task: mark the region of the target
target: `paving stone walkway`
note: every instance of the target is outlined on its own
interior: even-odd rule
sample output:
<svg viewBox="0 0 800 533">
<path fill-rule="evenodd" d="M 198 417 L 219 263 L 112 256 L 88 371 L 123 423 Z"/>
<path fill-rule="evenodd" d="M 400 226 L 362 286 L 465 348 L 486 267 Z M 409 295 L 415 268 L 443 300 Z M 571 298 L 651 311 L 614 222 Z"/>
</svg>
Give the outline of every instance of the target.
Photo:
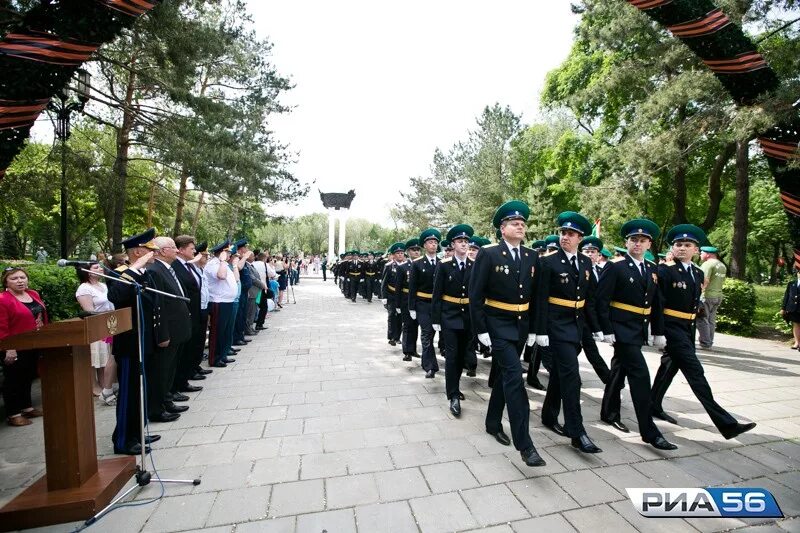
<svg viewBox="0 0 800 533">
<path fill-rule="evenodd" d="M 489 360 L 480 360 L 478 378 L 463 378 L 463 415 L 455 420 L 446 407 L 443 372 L 434 380 L 426 380 L 417 360 L 402 363 L 400 351 L 385 343 L 386 314 L 379 302 L 346 302 L 331 282 L 305 277 L 295 291 L 297 302 L 270 316 L 269 327 L 239 354 L 236 363 L 209 376 L 202 392 L 191 394 L 190 410 L 172 424 L 151 424 L 151 432 L 163 435 L 152 457 L 162 478 L 202 478 L 201 486 L 169 485 L 159 502 L 116 510 L 88 530 L 120 533 L 200 530 L 224 533 L 276 532 L 345 533 L 482 531 L 487 532 L 577 531 L 621 533 L 627 531 L 711 531 L 756 527 L 752 521 L 729 519 L 641 519 L 627 498 L 625 487 L 760 486 L 772 491 L 788 519 L 759 526 L 758 531 L 800 531 L 800 495 L 800 354 L 777 343 L 720 335 L 716 351 L 701 353 L 707 374 L 718 401 L 740 418 L 758 422 L 758 428 L 736 440 L 725 441 L 717 432 L 680 375 L 673 384 L 664 407 L 678 419 L 682 427 L 656 422 L 669 439 L 681 447 L 677 452 L 660 452 L 642 443 L 636 434 L 623 435 L 599 421 L 601 385 L 584 358 L 580 361 L 583 381 L 582 410 L 589 433 L 605 452 L 586 456 L 539 425 L 542 392 L 530 391 L 532 437 L 548 464 L 543 468 L 527 468 L 513 448 L 503 447 L 484 432 Z M 41 420 L 23 428 L 0 427 L 0 504 L 4 504 L 44 472 Z M 114 408 L 96 406 L 99 453 L 110 455 Z M 161 493 L 161 485 L 152 484 L 136 495 L 138 504 Z M 624 422 L 636 427 L 627 389 L 623 392 Z M 81 524 L 67 524 L 42 530 L 71 531 Z M 647 355 L 653 374 L 659 362 L 656 352 Z M 610 347 L 601 345 L 602 356 L 610 360 Z"/>
</svg>

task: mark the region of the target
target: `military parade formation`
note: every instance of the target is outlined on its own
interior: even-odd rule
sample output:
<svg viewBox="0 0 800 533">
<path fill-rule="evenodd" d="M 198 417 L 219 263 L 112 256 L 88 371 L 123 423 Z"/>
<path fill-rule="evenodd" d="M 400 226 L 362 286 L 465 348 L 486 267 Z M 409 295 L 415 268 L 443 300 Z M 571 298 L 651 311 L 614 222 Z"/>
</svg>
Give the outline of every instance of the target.
<svg viewBox="0 0 800 533">
<path fill-rule="evenodd" d="M 545 466 L 530 436 L 530 406 L 526 386 L 546 391 L 541 411 L 541 424 L 559 436 L 570 439 L 573 447 L 588 454 L 603 452 L 586 433 L 581 410 L 581 383 L 578 358 L 583 351 L 604 387 L 600 419 L 622 433 L 631 432 L 620 417 L 621 393 L 627 379 L 641 441 L 665 452 L 677 449 L 660 431 L 653 418 L 678 424 L 663 408 L 663 398 L 679 370 L 721 434 L 728 440 L 754 428 L 756 423 L 741 423 L 716 402 L 695 350 L 695 336 L 705 274 L 692 260 L 701 251 L 714 250 L 702 229 L 692 224 L 675 225 L 664 235 L 668 250 L 656 260 L 651 249 L 662 234 L 658 225 L 642 217 L 624 223 L 619 234 L 625 245 L 608 252 L 586 217 L 570 210 L 557 216 L 553 234 L 525 246 L 529 206 L 516 199 L 502 204 L 493 215 L 496 242 L 476 235 L 468 224 L 456 224 L 444 235 L 435 228 L 426 229 L 418 237 L 392 244 L 386 252 L 347 250 L 330 268 L 342 293 L 349 301 L 380 299 L 387 313 L 387 339 L 390 346 L 401 346 L 403 362 L 418 358 L 426 379 L 434 379 L 440 370 L 436 352 L 437 347 L 444 358 L 445 389 L 450 411 L 457 418 L 462 412 L 461 375 L 475 376 L 479 353 L 492 360 L 488 383 L 491 390 L 485 421 L 485 430 L 504 446 L 513 444 L 527 466 Z M 642 347 L 651 346 L 662 352 L 661 363 L 652 383 Z M 597 349 L 601 341 L 613 345 L 613 356 L 608 366 Z M 503 410 L 508 410 L 511 438 L 502 429 Z M 542 365 L 549 374 L 546 388 L 537 375 Z M 523 377 L 522 362 L 527 363 L 527 377 Z"/>
</svg>

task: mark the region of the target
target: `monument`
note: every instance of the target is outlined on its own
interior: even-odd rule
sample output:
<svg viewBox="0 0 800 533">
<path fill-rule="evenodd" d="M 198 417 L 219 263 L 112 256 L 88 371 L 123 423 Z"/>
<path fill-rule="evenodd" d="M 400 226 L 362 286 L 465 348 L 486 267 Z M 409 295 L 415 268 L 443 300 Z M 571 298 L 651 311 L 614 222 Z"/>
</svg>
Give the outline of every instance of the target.
<svg viewBox="0 0 800 533">
<path fill-rule="evenodd" d="M 323 206 L 328 210 L 329 216 L 328 241 L 328 260 L 330 264 L 334 261 L 338 254 L 342 254 L 345 250 L 347 214 L 356 192 L 352 189 L 346 193 L 325 193 L 319 191 Z M 339 220 L 339 231 L 338 252 L 335 252 L 334 242 L 336 218 Z"/>
</svg>

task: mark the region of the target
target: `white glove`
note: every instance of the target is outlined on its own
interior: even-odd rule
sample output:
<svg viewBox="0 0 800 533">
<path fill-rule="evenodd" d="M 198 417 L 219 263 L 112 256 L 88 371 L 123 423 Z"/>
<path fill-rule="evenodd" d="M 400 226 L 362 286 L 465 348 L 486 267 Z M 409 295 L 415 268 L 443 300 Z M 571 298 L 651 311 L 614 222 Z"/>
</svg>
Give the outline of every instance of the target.
<svg viewBox="0 0 800 533">
<path fill-rule="evenodd" d="M 432 326 L 433 330 L 437 332 L 441 332 L 441 328 L 442 329 L 440 324 L 432 324 Z"/>
<path fill-rule="evenodd" d="M 416 320 L 417 319 L 417 315 L 415 310 L 409 310 L 409 314 L 412 320 Z"/>
<path fill-rule="evenodd" d="M 547 335 L 536 335 L 535 341 L 538 346 L 545 347 L 549 347 L 549 336 Z"/>
<path fill-rule="evenodd" d="M 388 301 L 387 299 L 382 299 L 380 300 L 383 305 L 386 305 Z"/>
<path fill-rule="evenodd" d="M 481 333 L 477 335 L 477 338 L 479 342 L 485 346 L 490 347 L 492 345 L 490 336 L 489 336 L 488 332 L 486 333 Z"/>
<path fill-rule="evenodd" d="M 615 336 L 612 332 L 612 334 L 604 334 L 603 338 L 603 342 L 607 343 L 612 344 L 616 342 Z"/>
<path fill-rule="evenodd" d="M 526 345 L 529 346 L 529 347 L 534 345 L 536 341 L 536 335 L 534 334 L 529 334 L 527 338 L 527 340 Z"/>
<path fill-rule="evenodd" d="M 593 332 L 592 335 L 593 339 L 597 342 L 603 342 L 603 337 L 604 337 L 602 332 Z"/>
<path fill-rule="evenodd" d="M 665 346 L 666 344 L 666 340 L 665 336 L 659 335 L 655 336 L 653 336 L 652 346 L 657 348 L 661 348 Z"/>
<path fill-rule="evenodd" d="M 396 314 L 400 315 L 402 314 L 401 309 L 402 308 L 397 308 L 396 309 L 395 308 Z"/>
</svg>

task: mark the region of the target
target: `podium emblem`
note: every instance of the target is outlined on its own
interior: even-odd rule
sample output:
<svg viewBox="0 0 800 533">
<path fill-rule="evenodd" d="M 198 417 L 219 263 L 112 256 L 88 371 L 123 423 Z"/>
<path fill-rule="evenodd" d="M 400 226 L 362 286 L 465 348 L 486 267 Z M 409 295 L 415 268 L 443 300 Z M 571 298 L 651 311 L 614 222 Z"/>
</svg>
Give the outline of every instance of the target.
<svg viewBox="0 0 800 533">
<path fill-rule="evenodd" d="M 106 321 L 106 325 L 110 336 L 114 336 L 117 332 L 118 326 L 118 320 L 116 316 L 112 315 Z"/>
</svg>

